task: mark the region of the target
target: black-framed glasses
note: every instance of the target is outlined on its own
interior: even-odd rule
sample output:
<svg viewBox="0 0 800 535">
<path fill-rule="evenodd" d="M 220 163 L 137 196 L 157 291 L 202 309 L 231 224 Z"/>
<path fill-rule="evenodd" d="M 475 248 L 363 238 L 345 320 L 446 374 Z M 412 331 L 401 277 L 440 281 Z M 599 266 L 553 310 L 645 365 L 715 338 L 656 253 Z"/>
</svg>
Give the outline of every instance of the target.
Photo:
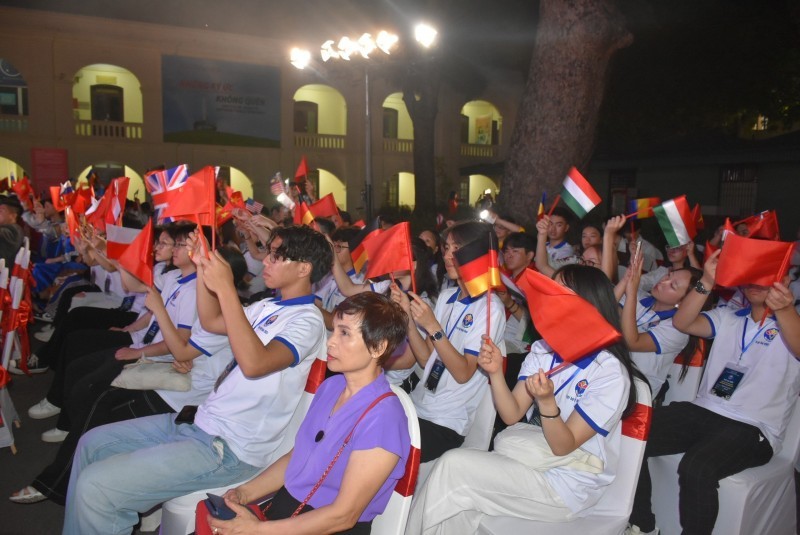
<svg viewBox="0 0 800 535">
<path fill-rule="evenodd" d="M 334 243 L 333 248 L 336 252 L 340 252 L 340 251 L 349 249 L 349 245 L 348 244 Z"/>
</svg>

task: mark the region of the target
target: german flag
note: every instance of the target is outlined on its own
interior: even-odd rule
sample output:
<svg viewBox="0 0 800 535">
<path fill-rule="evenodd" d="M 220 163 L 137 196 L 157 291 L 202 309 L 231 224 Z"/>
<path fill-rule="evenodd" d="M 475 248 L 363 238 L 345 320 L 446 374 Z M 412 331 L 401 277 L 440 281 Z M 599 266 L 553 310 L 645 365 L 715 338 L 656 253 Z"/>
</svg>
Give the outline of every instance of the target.
<svg viewBox="0 0 800 535">
<path fill-rule="evenodd" d="M 459 275 L 471 297 L 479 296 L 491 288 L 502 286 L 498 260 L 498 248 L 497 239 L 494 233 L 489 233 L 488 239 L 474 240 L 455 251 L 454 258 L 457 264 Z"/>
<path fill-rule="evenodd" d="M 373 234 L 377 234 L 381 232 L 380 227 L 380 221 L 378 217 L 369 225 L 363 227 L 357 236 L 349 242 L 349 249 L 356 273 L 360 273 L 362 270 L 368 259 L 368 253 L 363 243 L 367 238 Z"/>
<path fill-rule="evenodd" d="M 305 202 L 301 202 L 296 208 L 294 215 L 294 224 L 299 225 L 305 225 L 310 226 L 313 221 L 314 217 L 315 217 L 308 206 Z"/>
</svg>

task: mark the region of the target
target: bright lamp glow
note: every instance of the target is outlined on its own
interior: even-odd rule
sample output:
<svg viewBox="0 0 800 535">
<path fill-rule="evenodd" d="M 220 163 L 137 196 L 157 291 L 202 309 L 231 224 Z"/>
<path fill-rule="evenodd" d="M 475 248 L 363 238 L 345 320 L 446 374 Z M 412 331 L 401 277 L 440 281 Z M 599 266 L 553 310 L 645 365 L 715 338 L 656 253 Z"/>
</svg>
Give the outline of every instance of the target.
<svg viewBox="0 0 800 535">
<path fill-rule="evenodd" d="M 438 34 L 437 30 L 431 26 L 425 23 L 420 23 L 415 26 L 414 33 L 416 41 L 420 43 L 423 47 L 427 48 L 431 47 L 434 43 Z"/>
<path fill-rule="evenodd" d="M 372 38 L 371 34 L 365 33 L 358 39 L 359 51 L 363 58 L 367 59 L 372 52 L 376 49 L 376 45 Z"/>
<path fill-rule="evenodd" d="M 291 64 L 297 68 L 302 70 L 310 63 L 311 57 L 311 53 L 307 50 L 296 48 L 292 48 L 290 52 L 290 60 Z"/>
<path fill-rule="evenodd" d="M 320 53 L 322 61 L 326 62 L 330 59 L 335 59 L 339 58 L 339 53 L 333 48 L 334 42 L 333 40 L 326 40 L 321 47 Z"/>
<path fill-rule="evenodd" d="M 395 46 L 399 39 L 397 35 L 391 34 L 383 30 L 378 33 L 375 44 L 382 51 L 388 55 Z"/>
</svg>

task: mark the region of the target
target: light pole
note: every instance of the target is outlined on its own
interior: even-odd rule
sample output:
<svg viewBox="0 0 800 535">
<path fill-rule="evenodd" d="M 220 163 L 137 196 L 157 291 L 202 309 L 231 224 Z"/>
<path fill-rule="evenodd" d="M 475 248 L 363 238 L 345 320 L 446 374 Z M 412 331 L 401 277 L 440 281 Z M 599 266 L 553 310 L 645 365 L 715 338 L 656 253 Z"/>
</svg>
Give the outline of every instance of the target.
<svg viewBox="0 0 800 535">
<path fill-rule="evenodd" d="M 349 61 L 353 58 L 360 57 L 365 60 L 369 59 L 371 54 L 377 50 L 389 56 L 396 47 L 399 39 L 397 35 L 381 30 L 375 38 L 367 32 L 357 39 L 351 39 L 345 36 L 336 41 L 328 39 L 320 46 L 320 58 L 325 62 L 334 59 Z M 370 83 L 368 63 L 364 63 L 365 116 L 365 171 L 364 194 L 365 210 L 367 221 L 371 221 L 373 214 L 373 204 L 372 131 L 370 105 Z M 422 23 L 415 26 L 415 40 L 427 49 L 435 42 L 437 31 L 430 25 Z M 290 61 L 296 68 L 303 69 L 310 64 L 312 55 L 308 50 L 293 48 L 290 53 Z"/>
</svg>

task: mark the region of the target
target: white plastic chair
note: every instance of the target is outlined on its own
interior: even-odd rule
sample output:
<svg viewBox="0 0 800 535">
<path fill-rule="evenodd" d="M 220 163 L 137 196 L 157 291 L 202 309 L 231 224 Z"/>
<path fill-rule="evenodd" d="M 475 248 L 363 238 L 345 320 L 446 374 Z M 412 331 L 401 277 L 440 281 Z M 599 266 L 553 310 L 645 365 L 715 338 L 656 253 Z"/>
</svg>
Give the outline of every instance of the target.
<svg viewBox="0 0 800 535">
<path fill-rule="evenodd" d="M 218 488 L 200 490 L 186 495 L 174 498 L 164 503 L 161 509 L 162 513 L 160 535 L 187 535 L 195 531 L 195 511 L 198 502 L 206 498 L 206 493 L 222 495 L 229 489 L 248 481 L 252 477 L 240 482 Z M 292 449 L 297 431 L 305 417 L 312 400 L 318 388 L 325 379 L 326 365 L 326 359 L 317 358 L 310 369 L 305 389 L 287 427 L 281 443 L 276 452 L 275 459 L 283 455 Z"/>
<path fill-rule="evenodd" d="M 720 481 L 719 494 L 719 510 L 713 535 L 749 535 L 754 534 L 785 535 L 796 534 L 796 499 L 794 477 L 794 467 L 800 452 L 800 403 L 796 402 L 786 430 L 782 449 L 765 465 L 748 469 Z M 675 535 L 681 533 L 678 503 L 679 499 L 678 466 L 683 454 L 650 458 L 649 463 L 652 485 L 652 503 L 657 525 L 663 535 Z"/>
<path fill-rule="evenodd" d="M 496 413 L 490 388 L 487 388 L 483 398 L 477 408 L 473 420 L 472 424 L 468 430 L 461 448 L 469 448 L 484 451 L 488 450 L 494 425 L 496 418 Z M 420 464 L 417 482 L 417 490 L 421 489 L 430 474 L 437 460 L 433 460 Z"/>
<path fill-rule="evenodd" d="M 683 355 L 679 354 L 675 359 L 669 370 L 667 378 L 669 386 L 664 399 L 664 406 L 673 402 L 690 401 L 694 400 L 696 396 L 704 370 L 705 363 L 704 354 L 704 349 L 708 341 L 701 339 L 699 342 L 698 349 L 692 357 L 687 368 L 686 374 L 683 380 L 679 381 L 680 374 L 682 369 L 683 359 Z"/>
<path fill-rule="evenodd" d="M 384 512 L 373 520 L 371 532 L 372 535 L 403 535 L 405 530 L 419 469 L 420 449 L 420 430 L 416 410 L 410 397 L 398 386 L 392 385 L 392 389 L 400 400 L 408 420 L 408 429 L 411 441 L 410 453 L 406 463 L 406 469 L 403 478 L 397 483 Z"/>
<path fill-rule="evenodd" d="M 590 515 L 567 522 L 556 523 L 530 520 L 512 517 L 486 516 L 482 519 L 477 531 L 477 535 L 502 535 L 535 533 L 539 535 L 562 535 L 566 534 L 583 535 L 619 535 L 625 530 L 633 505 L 633 500 L 650 425 L 652 412 L 651 392 L 645 381 L 635 380 L 637 391 L 637 406 L 634 412 L 618 425 L 622 425 L 622 440 L 618 467 L 615 479 L 606 489 L 602 497 L 592 510 Z"/>
</svg>

